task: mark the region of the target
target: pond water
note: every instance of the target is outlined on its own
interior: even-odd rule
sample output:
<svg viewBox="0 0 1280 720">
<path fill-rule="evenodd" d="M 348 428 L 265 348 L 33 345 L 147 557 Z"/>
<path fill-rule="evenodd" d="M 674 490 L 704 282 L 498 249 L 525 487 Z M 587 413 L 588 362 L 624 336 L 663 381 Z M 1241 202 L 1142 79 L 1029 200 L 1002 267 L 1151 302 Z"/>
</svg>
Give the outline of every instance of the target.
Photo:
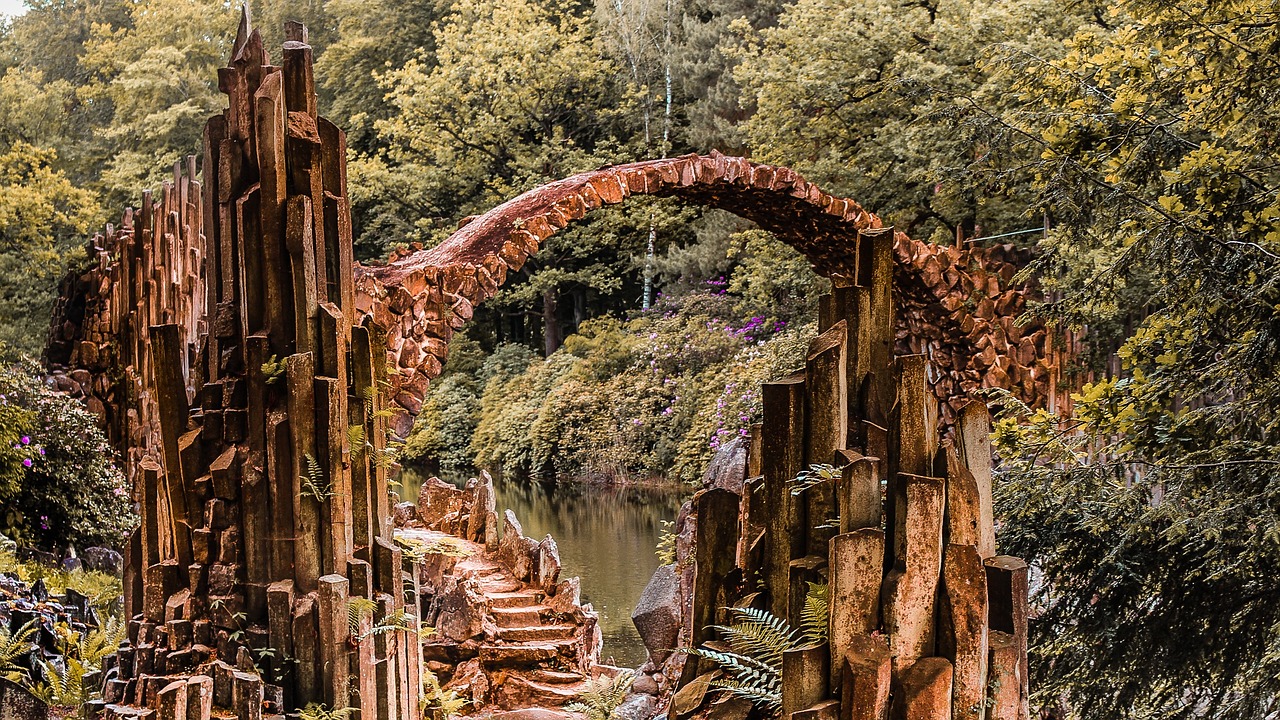
<svg viewBox="0 0 1280 720">
<path fill-rule="evenodd" d="M 510 508 L 522 524 L 525 535 L 540 541 L 547 533 L 555 537 L 562 560 L 562 577 L 580 576 L 583 603 L 591 603 L 598 614 L 604 641 L 602 660 L 624 667 L 639 667 L 647 656 L 630 617 L 635 605 L 658 564 L 655 550 L 663 530 L 663 521 L 674 521 L 682 498 L 677 488 L 601 488 L 580 483 L 562 482 L 551 487 L 534 481 L 495 479 L 495 491 L 498 514 Z M 407 468 L 401 475 L 401 496 L 414 501 L 423 477 Z"/>
</svg>

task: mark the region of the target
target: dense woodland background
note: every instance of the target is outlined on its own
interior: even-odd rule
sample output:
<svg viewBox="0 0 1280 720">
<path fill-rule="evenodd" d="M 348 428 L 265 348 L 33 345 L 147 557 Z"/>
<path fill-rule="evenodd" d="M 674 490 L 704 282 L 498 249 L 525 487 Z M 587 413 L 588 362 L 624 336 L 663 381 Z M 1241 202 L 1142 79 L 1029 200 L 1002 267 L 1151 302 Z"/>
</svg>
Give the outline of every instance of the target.
<svg viewBox="0 0 1280 720">
<path fill-rule="evenodd" d="M 1280 4 L 1272 0 L 1124 0 L 1115 4 L 1037 0 L 612 0 L 261 1 L 250 4 L 270 48 L 278 47 L 284 18 L 305 20 L 317 52 L 321 110 L 348 131 L 359 257 L 369 262 L 408 242 L 438 243 L 464 218 L 545 181 L 608 163 L 714 149 L 792 166 L 832 192 L 855 198 L 916 238 L 947 242 L 1052 227 L 999 240 L 1035 246 L 1034 276 L 1048 299 L 1034 311 L 1083 333 L 1093 349 L 1080 364 L 1121 369 L 1084 388 L 1068 421 L 1003 400 L 1000 543 L 1039 569 L 1033 687 L 1040 707 L 1083 718 L 1268 718 L 1280 711 L 1280 374 Z M 758 383 L 795 367 L 809 335 L 819 281 L 791 249 L 729 216 L 652 200 L 604 211 L 552 240 L 457 339 L 446 375 L 434 385 L 405 455 L 460 473 L 476 463 L 532 475 L 695 478 L 717 446 L 740 433 L 759 411 Z M 0 337 L 11 352 L 39 353 L 57 278 L 81 261 L 84 238 L 166 175 L 165 166 L 198 149 L 203 121 L 222 106 L 215 73 L 228 54 L 239 9 L 215 0 L 34 0 L 28 13 L 0 27 Z M 0 397 L 25 429 L 0 438 L 15 450 L 0 478 L 8 531 L 53 546 L 107 526 L 71 517 L 74 508 L 34 510 L 49 482 L 73 489 L 103 517 L 124 518 L 110 470 L 47 464 L 27 447 L 64 447 L 73 459 L 92 432 L 54 417 L 54 402 L 33 389 Z"/>
</svg>

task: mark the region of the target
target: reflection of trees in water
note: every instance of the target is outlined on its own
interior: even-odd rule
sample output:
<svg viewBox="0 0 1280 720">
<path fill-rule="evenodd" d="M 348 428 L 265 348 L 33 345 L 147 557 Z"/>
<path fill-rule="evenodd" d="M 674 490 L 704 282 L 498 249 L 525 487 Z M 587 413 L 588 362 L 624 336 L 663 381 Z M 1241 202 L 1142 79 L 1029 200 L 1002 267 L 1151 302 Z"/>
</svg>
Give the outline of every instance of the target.
<svg viewBox="0 0 1280 720">
<path fill-rule="evenodd" d="M 582 579 L 582 601 L 591 603 L 600 614 L 600 625 L 605 638 L 605 657 L 613 655 L 618 662 L 635 667 L 644 661 L 645 653 L 629 616 L 658 563 L 655 550 L 664 528 L 662 522 L 674 520 L 683 498 L 679 488 L 613 488 L 561 482 L 551 487 L 531 480 L 507 478 L 494 480 L 498 513 L 511 508 L 523 526 L 524 534 L 538 540 L 550 533 L 557 541 L 566 577 L 577 575 Z M 416 501 L 418 488 L 426 477 L 407 467 L 401 474 L 401 498 Z M 449 480 L 462 486 L 466 480 L 454 478 Z"/>
</svg>

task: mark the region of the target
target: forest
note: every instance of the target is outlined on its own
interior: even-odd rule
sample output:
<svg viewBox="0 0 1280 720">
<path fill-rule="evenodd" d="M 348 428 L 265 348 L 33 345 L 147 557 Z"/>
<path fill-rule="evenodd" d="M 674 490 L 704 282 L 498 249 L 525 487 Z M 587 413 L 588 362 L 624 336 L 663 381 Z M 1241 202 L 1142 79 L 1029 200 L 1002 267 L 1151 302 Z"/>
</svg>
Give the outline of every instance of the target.
<svg viewBox="0 0 1280 720">
<path fill-rule="evenodd" d="M 1280 708 L 1280 397 L 1280 4 L 1263 0 L 1079 0 L 597 0 L 252 0 L 251 12 L 268 49 L 279 47 L 286 18 L 309 26 L 321 112 L 346 130 L 356 259 L 375 264 L 403 247 L 434 246 L 473 216 L 538 185 L 608 164 L 713 150 L 792 167 L 829 192 L 854 199 L 912 238 L 938 243 L 1015 244 L 1033 258 L 1020 278 L 1037 292 L 1027 318 L 1075 333 L 1083 347 L 1068 375 L 1076 392 L 1067 418 L 995 391 L 999 546 L 1035 567 L 1031 648 L 1033 704 L 1049 718 L 1272 718 Z M 485 468 L 516 475 L 607 482 L 697 481 L 716 451 L 760 420 L 759 384 L 796 369 L 817 329 L 817 297 L 827 285 L 794 249 L 732 215 L 649 198 L 602 210 L 552 238 L 453 341 L 445 373 L 432 383 L 401 457 L 446 477 Z M 0 20 L 0 341 L 0 500 L 5 534 L 42 548 L 118 543 L 131 523 L 120 474 L 107 463 L 90 415 L 44 386 L 37 366 L 59 280 L 88 262 L 84 243 L 200 146 L 205 120 L 225 106 L 216 79 L 230 52 L 241 8 L 220 0 L 27 0 L 25 13 Z"/>
</svg>

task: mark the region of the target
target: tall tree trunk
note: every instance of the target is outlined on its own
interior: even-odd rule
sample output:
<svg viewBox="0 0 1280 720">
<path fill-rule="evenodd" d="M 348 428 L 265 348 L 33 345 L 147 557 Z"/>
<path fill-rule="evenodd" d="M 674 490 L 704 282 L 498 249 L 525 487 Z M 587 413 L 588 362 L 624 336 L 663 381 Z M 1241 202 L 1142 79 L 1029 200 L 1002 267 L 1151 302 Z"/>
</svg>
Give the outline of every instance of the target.
<svg viewBox="0 0 1280 720">
<path fill-rule="evenodd" d="M 558 309 L 559 301 L 557 293 L 552 288 L 543 292 L 544 349 L 547 357 L 554 353 L 563 343 L 563 330 L 558 315 Z"/>
</svg>

